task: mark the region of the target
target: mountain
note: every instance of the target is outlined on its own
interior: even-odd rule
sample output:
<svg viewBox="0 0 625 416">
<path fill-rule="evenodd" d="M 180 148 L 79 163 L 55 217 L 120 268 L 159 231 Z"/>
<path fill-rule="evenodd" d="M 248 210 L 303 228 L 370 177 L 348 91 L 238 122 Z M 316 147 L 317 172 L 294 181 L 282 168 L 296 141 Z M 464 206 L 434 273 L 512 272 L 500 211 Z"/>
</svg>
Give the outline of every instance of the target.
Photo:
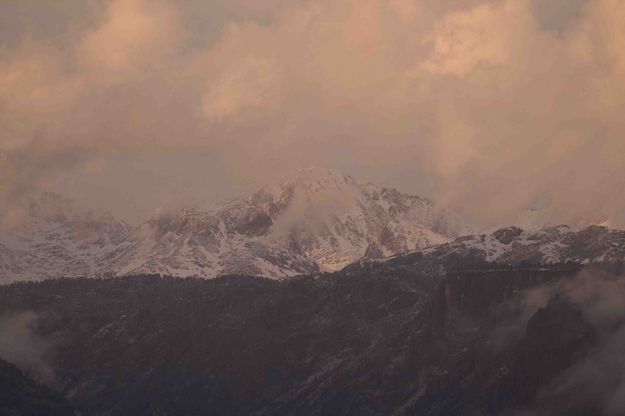
<svg viewBox="0 0 625 416">
<path fill-rule="evenodd" d="M 405 256 L 398 257 L 402 263 L 411 259 L 417 262 L 435 262 L 450 265 L 457 261 L 465 263 L 470 262 L 479 266 L 486 265 L 502 267 L 540 267 L 561 264 L 583 265 L 606 264 L 620 265 L 625 261 L 625 231 L 612 229 L 603 226 L 593 225 L 577 231 L 564 225 L 532 231 L 523 230 L 517 227 L 507 227 L 488 234 L 462 236 L 450 242 L 417 250 Z M 367 267 L 367 264 L 377 262 L 374 260 L 362 259 L 360 263 L 349 267 Z M 379 264 L 392 264 L 396 259 L 382 259 Z"/>
<path fill-rule="evenodd" d="M 315 273 L 280 280 L 234 275 L 211 279 L 178 279 L 156 275 L 132 276 L 122 279 L 60 279 L 0 286 L 0 316 L 31 312 L 39 318 L 32 328 L 38 339 L 51 340 L 47 356 L 57 385 L 76 412 L 85 415 L 294 415 L 499 415 L 622 414 L 622 352 L 625 347 L 625 232 L 596 225 L 577 230 L 562 225 L 532 231 L 509 226 L 488 234 L 464 236 L 390 257 L 366 257 L 336 272 L 318 272 L 320 266 L 312 262 Z M 291 239 L 311 242 L 297 247 L 304 260 L 333 240 L 324 233 L 315 233 L 325 223 L 349 236 L 318 203 L 311 212 L 299 208 L 293 222 L 283 211 L 294 207 L 290 182 L 274 190 L 266 189 L 246 200 L 234 201 L 208 213 L 189 211 L 148 221 L 138 228 L 121 233 L 126 248 L 106 258 L 111 264 L 152 256 L 155 265 L 168 266 L 190 254 L 189 247 L 235 237 L 264 244 L 267 251 L 281 246 L 281 218 Z M 59 223 L 81 223 L 85 215 L 55 217 Z M 233 245 L 239 254 L 251 248 Z M 364 209 L 345 210 L 352 217 Z M 370 190 L 371 186 L 355 184 L 360 189 Z"/>
<path fill-rule="evenodd" d="M 219 275 L 237 273 L 275 277 L 284 277 L 299 274 L 337 270 L 365 256 L 377 258 L 400 253 L 450 240 L 457 233 L 450 213 L 437 211 L 432 202 L 423 198 L 403 194 L 395 190 L 359 183 L 349 176 L 322 169 L 311 169 L 300 172 L 294 179 L 276 187 L 265 187 L 245 199 L 232 201 L 210 212 L 184 210 L 176 215 L 164 216 L 148 221 L 140 227 L 134 251 L 120 269 L 120 274 L 155 273 L 170 275 L 213 277 Z"/>
<path fill-rule="evenodd" d="M 447 258 L 472 258 L 474 262 L 506 265 L 571 263 L 588 264 L 622 261 L 625 251 L 625 232 L 594 225 L 578 230 L 564 225 L 533 230 L 523 230 L 517 227 L 502 228 L 490 234 L 457 236 L 464 229 L 456 213 L 436 207 L 430 200 L 354 180 L 349 176 L 323 169 L 308 169 L 281 185 L 262 188 L 245 199 L 236 199 L 219 205 L 209 211 L 184 209 L 176 213 L 162 214 L 134 228 L 108 215 L 80 209 L 71 200 L 48 192 L 29 204 L 17 225 L 0 234 L 0 276 L 4 282 L 62 277 L 98 276 L 123 276 L 139 274 L 210 277 L 232 274 L 256 275 L 277 278 L 336 271 L 355 262 L 377 262 L 407 253 L 441 261 Z"/>
<path fill-rule="evenodd" d="M 437 207 L 427 199 L 402 193 L 396 190 L 359 182 L 349 176 L 329 169 L 306 169 L 282 185 L 264 187 L 247 198 L 230 201 L 208 211 L 184 209 L 177 213 L 159 215 L 134 228 L 107 215 L 99 215 L 79 209 L 70 201 L 60 196 L 48 193 L 30 203 L 19 225 L 0 235 L 0 271 L 3 281 L 83 276 L 120 276 L 142 273 L 153 273 L 166 275 L 212 277 L 235 273 L 280 278 L 303 274 L 338 270 L 361 258 L 382 258 L 449 241 L 459 234 L 460 222 L 454 213 Z"/>
<path fill-rule="evenodd" d="M 40 318 L 34 327 L 37 337 L 54 340 L 49 354 L 59 387 L 80 415 L 246 415 L 269 416 L 294 415 L 410 415 L 451 416 L 596 414 L 617 415 L 625 410 L 618 399 L 622 388 L 622 353 L 625 304 L 623 279 L 590 269 L 580 272 L 581 265 L 544 264 L 537 267 L 484 263 L 479 267 L 474 258 L 418 256 L 414 253 L 389 260 L 358 264 L 339 272 L 277 280 L 237 276 L 212 279 L 182 279 L 142 276 L 114 279 L 60 279 L 0 286 L 0 315 L 32 311 Z"/>
<path fill-rule="evenodd" d="M 129 225 L 106 214 L 99 214 L 79 208 L 72 200 L 50 192 L 42 194 L 39 198 L 29 201 L 16 223 L 6 227 L 0 234 L 0 281 L 35 280 L 63 276 L 91 276 L 113 268 L 112 258 L 132 246 L 132 229 Z"/>
</svg>

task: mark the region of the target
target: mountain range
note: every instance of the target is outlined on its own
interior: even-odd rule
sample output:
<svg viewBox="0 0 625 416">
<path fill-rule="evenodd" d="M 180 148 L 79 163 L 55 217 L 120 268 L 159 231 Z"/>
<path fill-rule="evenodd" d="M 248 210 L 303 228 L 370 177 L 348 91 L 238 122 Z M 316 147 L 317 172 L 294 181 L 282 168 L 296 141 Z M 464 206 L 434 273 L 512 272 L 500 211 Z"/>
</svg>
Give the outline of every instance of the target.
<svg viewBox="0 0 625 416">
<path fill-rule="evenodd" d="M 577 228 L 561 225 L 526 230 L 513 226 L 473 235 L 458 214 L 426 199 L 362 182 L 336 172 L 313 168 L 278 186 L 264 187 L 247 198 L 230 201 L 207 211 L 188 210 L 158 215 L 137 226 L 80 208 L 66 197 L 47 193 L 31 201 L 18 221 L 0 235 L 0 282 L 46 280 L 0 285 L 0 317 L 32 315 L 25 340 L 41 340 L 18 348 L 36 355 L 50 377 L 47 388 L 32 374 L 0 360 L 0 382 L 13 400 L 5 414 L 147 415 L 390 415 L 623 415 L 621 351 L 625 348 L 625 231 L 594 225 Z M 125 276 L 121 279 L 92 279 Z"/>
<path fill-rule="evenodd" d="M 33 280 L 58 277 L 99 276 L 121 276 L 145 273 L 179 276 L 213 277 L 229 274 L 243 274 L 281 278 L 302 274 L 336 271 L 361 258 L 382 258 L 450 241 L 460 234 L 462 227 L 456 213 L 438 207 L 428 199 L 357 181 L 351 177 L 331 170 L 313 168 L 299 172 L 294 178 L 280 185 L 264 187 L 248 197 L 222 203 L 207 211 L 184 209 L 178 212 L 158 215 L 135 227 L 106 214 L 98 214 L 81 208 L 68 198 L 48 192 L 30 201 L 19 221 L 0 234 L 0 281 Z"/>
<path fill-rule="evenodd" d="M 223 275 L 238 274 L 278 278 L 337 271 L 357 261 L 376 261 L 410 253 L 429 256 L 445 256 L 476 252 L 486 261 L 509 265 L 527 262 L 534 264 L 570 262 L 584 264 L 621 260 L 625 252 L 625 232 L 598 226 L 574 229 L 564 225 L 528 230 L 513 227 L 503 228 L 488 234 L 468 234 L 470 230 L 455 211 L 439 207 L 428 199 L 359 181 L 336 171 L 314 168 L 299 172 L 294 178 L 279 185 L 264 187 L 247 197 L 221 203 L 209 210 L 186 209 L 158 215 L 137 226 L 132 226 L 107 214 L 99 214 L 79 207 L 70 199 L 54 193 L 45 193 L 30 201 L 18 222 L 0 232 L 0 282 L 67 277 L 108 277 L 144 274 L 211 278 Z"/>
</svg>

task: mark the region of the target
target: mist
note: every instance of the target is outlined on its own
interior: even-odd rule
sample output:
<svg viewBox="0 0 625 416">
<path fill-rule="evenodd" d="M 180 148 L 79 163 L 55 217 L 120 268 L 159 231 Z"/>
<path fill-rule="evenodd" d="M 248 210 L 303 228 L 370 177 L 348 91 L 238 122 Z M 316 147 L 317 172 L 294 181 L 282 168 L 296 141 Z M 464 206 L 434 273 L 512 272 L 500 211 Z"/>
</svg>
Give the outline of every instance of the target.
<svg viewBox="0 0 625 416">
<path fill-rule="evenodd" d="M 511 345 L 523 336 L 529 320 L 539 309 L 548 307 L 551 302 L 565 302 L 581 312 L 582 319 L 589 324 L 594 334 L 591 346 L 587 351 L 582 351 L 571 367 L 566 369 L 538 392 L 532 407 L 506 413 L 512 416 L 539 416 L 553 414 L 563 414 L 567 411 L 583 411 L 587 414 L 620 415 L 625 412 L 625 364 L 622 354 L 625 343 L 625 276 L 612 274 L 598 269 L 590 268 L 580 272 L 575 276 L 527 290 L 520 298 L 505 309 L 511 318 L 504 320 L 494 329 L 488 342 L 495 352 Z"/>
<path fill-rule="evenodd" d="M 264 184 L 282 181 L 303 167 L 323 166 L 426 197 L 453 208 L 484 227 L 524 223 L 530 210 L 539 224 L 602 222 L 616 227 L 625 225 L 623 183 L 625 179 L 625 129 L 621 115 L 625 102 L 625 10 L 618 0 L 558 1 L 513 0 L 429 1 L 413 0 L 268 1 L 261 6 L 247 0 L 226 1 L 66 0 L 43 5 L 36 1 L 2 2 L 0 9 L 0 201 L 5 216 L 31 194 L 50 189 L 81 199 L 88 206 L 102 208 L 135 223 L 155 209 L 200 205 L 214 199 L 247 193 Z"/>
<path fill-rule="evenodd" d="M 51 343 L 36 335 L 33 331 L 33 326 L 37 323 L 38 316 L 32 312 L 24 312 L 13 315 L 0 317 L 0 359 L 7 361 L 14 365 L 27 374 L 42 382 L 52 382 L 54 378 L 54 373 L 49 363 L 46 355 L 51 345 Z"/>
</svg>

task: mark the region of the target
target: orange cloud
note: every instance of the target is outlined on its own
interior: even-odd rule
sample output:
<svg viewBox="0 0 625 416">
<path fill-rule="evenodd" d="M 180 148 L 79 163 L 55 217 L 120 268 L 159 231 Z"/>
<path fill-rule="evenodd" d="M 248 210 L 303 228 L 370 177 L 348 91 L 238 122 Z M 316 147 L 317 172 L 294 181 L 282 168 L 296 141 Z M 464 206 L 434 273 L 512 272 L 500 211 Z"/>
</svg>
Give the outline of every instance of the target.
<svg viewBox="0 0 625 416">
<path fill-rule="evenodd" d="M 178 35 L 178 24 L 175 11 L 169 4 L 158 1 L 132 0 L 114 0 L 109 5 L 104 18 L 99 26 L 85 36 L 80 42 L 79 51 L 84 63 L 94 70 L 100 69 L 117 72 L 126 73 L 139 71 L 143 65 L 154 65 L 168 51 L 174 46 Z"/>
<path fill-rule="evenodd" d="M 76 26 L 61 37 L 47 38 L 24 26 L 22 37 L 0 54 L 0 150 L 5 152 L 3 189 L 35 189 L 43 178 L 70 176 L 83 171 L 95 157 L 102 161 L 181 151 L 192 155 L 201 150 L 220 162 L 221 174 L 252 183 L 284 177 L 286 172 L 312 163 L 376 175 L 387 171 L 406 191 L 421 192 L 425 182 L 433 197 L 459 207 L 483 224 L 515 222 L 527 208 L 539 208 L 547 221 L 574 221 L 596 210 L 596 201 L 605 201 L 600 208 L 618 224 L 625 224 L 622 208 L 625 198 L 617 191 L 625 180 L 625 130 L 620 111 L 625 105 L 625 11 L 618 0 L 596 0 L 554 3 L 544 12 L 534 0 L 472 0 L 468 1 L 368 0 L 271 1 L 267 7 L 245 0 L 231 2 L 112 0 L 95 16 L 78 16 Z"/>
</svg>

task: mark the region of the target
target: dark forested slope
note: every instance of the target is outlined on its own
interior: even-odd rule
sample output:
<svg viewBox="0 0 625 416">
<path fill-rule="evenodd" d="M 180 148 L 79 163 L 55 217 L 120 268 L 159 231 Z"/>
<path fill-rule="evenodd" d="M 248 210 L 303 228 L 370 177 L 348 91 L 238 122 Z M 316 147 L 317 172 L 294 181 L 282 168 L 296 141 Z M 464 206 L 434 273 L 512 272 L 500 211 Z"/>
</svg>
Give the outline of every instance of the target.
<svg viewBox="0 0 625 416">
<path fill-rule="evenodd" d="M 533 309 L 526 295 L 527 288 L 552 286 L 577 274 L 577 265 L 505 269 L 458 258 L 450 261 L 445 273 L 435 264 L 408 257 L 389 263 L 355 265 L 340 273 L 280 281 L 233 276 L 211 280 L 162 278 L 155 276 L 102 280 L 57 280 L 0 287 L 0 312 L 7 314 L 28 310 L 38 314 L 37 335 L 54 339 L 52 366 L 67 398 L 84 415 L 285 415 L 300 414 L 337 415 L 370 414 L 469 415 L 501 414 L 504 410 L 536 406 L 552 409 L 555 405 L 544 401 L 541 394 L 556 378 L 597 345 L 596 329 L 588 322 L 578 305 L 557 294 Z"/>
<path fill-rule="evenodd" d="M 68 402 L 59 394 L 42 385 L 37 383 L 28 377 L 16 367 L 6 361 L 0 360 L 0 416 L 70 416 L 75 414 Z"/>
</svg>

